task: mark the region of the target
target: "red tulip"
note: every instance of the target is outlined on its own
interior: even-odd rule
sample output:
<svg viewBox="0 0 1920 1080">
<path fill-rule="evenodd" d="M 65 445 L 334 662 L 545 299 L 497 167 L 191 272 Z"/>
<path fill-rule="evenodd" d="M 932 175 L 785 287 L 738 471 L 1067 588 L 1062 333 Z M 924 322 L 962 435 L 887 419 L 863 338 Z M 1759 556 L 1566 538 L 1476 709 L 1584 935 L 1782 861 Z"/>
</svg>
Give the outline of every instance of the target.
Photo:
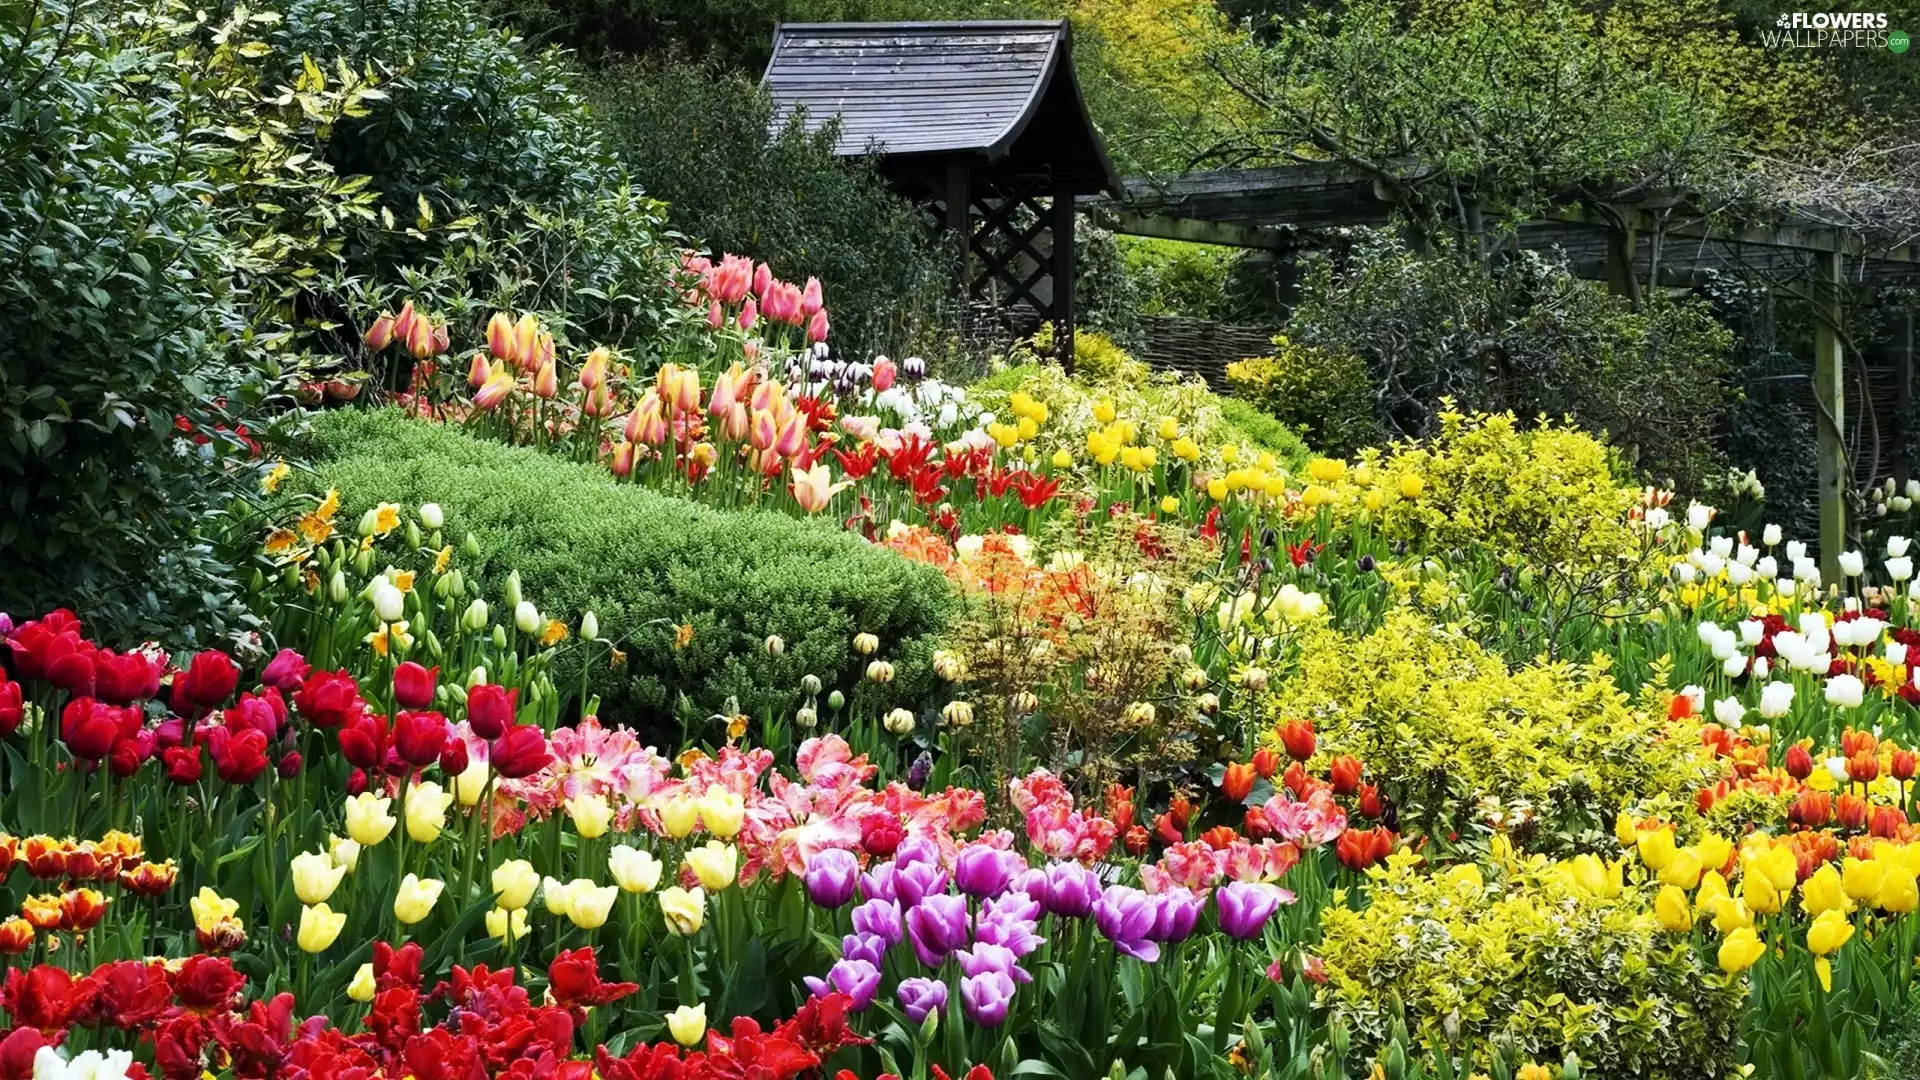
<svg viewBox="0 0 1920 1080">
<path fill-rule="evenodd" d="M 545 734 L 534 725 L 517 725 L 504 732 L 492 745 L 489 763 L 496 774 L 507 779 L 523 778 L 541 770 L 552 760 Z"/>
<path fill-rule="evenodd" d="M 1826 792 L 1805 791 L 1788 808 L 1788 819 L 1794 824 L 1810 829 L 1817 829 L 1826 825 L 1832 816 L 1832 797 Z"/>
<path fill-rule="evenodd" d="M 1879 761 L 1874 749 L 1863 749 L 1848 758 L 1846 762 L 1846 770 L 1851 780 L 1862 784 L 1870 783 L 1879 776 Z"/>
<path fill-rule="evenodd" d="M 394 720 L 392 737 L 394 749 L 402 760 L 415 767 L 423 767 L 437 761 L 447 741 L 448 725 L 445 717 L 437 712 L 409 710 L 398 713 Z"/>
<path fill-rule="evenodd" d="M 1890 773 L 1898 782 L 1905 783 L 1913 779 L 1916 773 L 1917 762 L 1915 753 L 1910 750 L 1900 749 L 1894 751 L 1891 756 L 1890 767 Z"/>
<path fill-rule="evenodd" d="M 466 770 L 470 762 L 470 754 L 465 740 L 453 734 L 449 733 L 438 759 L 439 768 L 448 776 L 457 776 Z"/>
<path fill-rule="evenodd" d="M 1281 741 L 1288 754 L 1296 760 L 1304 762 L 1313 756 L 1316 748 L 1316 739 L 1314 729 L 1310 721 L 1300 720 L 1291 720 L 1280 728 Z"/>
<path fill-rule="evenodd" d="M 891 857 L 905 837 L 904 829 L 898 819 L 891 813 L 878 813 L 865 816 L 861 821 L 861 848 L 876 859 L 885 859 Z"/>
<path fill-rule="evenodd" d="M 309 723 L 319 728 L 336 728 L 364 713 L 365 707 L 360 697 L 358 684 L 345 669 L 333 672 L 319 671 L 307 675 L 303 687 L 293 694 L 293 704 Z"/>
<path fill-rule="evenodd" d="M 204 773 L 200 750 L 197 746 L 178 746 L 164 749 L 161 754 L 164 772 L 168 781 L 181 786 L 190 786 L 198 782 Z"/>
<path fill-rule="evenodd" d="M 1263 779 L 1271 779 L 1277 773 L 1279 765 L 1279 755 L 1270 747 L 1263 746 L 1253 753 L 1251 761 L 1257 775 Z"/>
<path fill-rule="evenodd" d="M 1787 749 L 1784 761 L 1785 768 L 1794 778 L 1804 780 L 1811 774 L 1814 768 L 1814 763 L 1808 750 L 1803 746 L 1796 744 Z"/>
<path fill-rule="evenodd" d="M 549 988 L 555 1003 L 568 1008 L 605 1005 L 637 991 L 637 983 L 608 983 L 601 980 L 593 948 L 587 947 L 559 952 L 549 967 Z"/>
<path fill-rule="evenodd" d="M 311 666 L 300 653 L 293 649 L 283 648 L 278 651 L 262 673 L 261 682 L 267 686 L 289 694 L 298 692 L 308 676 Z"/>
<path fill-rule="evenodd" d="M 20 679 L 44 679 L 46 662 L 57 652 L 71 651 L 80 640 L 80 622 L 72 612 L 66 609 L 57 609 L 40 619 L 24 623 L 14 631 L 8 643 L 14 659 L 13 668 Z"/>
<path fill-rule="evenodd" d="M 276 766 L 277 775 L 282 779 L 291 779 L 297 777 L 304 767 L 304 759 L 302 754 L 297 751 L 289 751 L 282 755 Z"/>
<path fill-rule="evenodd" d="M 93 658 L 95 693 L 99 698 L 114 704 L 124 705 L 154 697 L 158 692 L 160 669 L 159 664 L 149 657 L 139 653 L 116 654 L 103 650 Z"/>
<path fill-rule="evenodd" d="M 63 639 L 55 653 L 47 659 L 45 678 L 55 685 L 76 695 L 93 696 L 96 676 L 95 658 L 98 652 L 92 644 L 76 637 L 69 639 Z"/>
<path fill-rule="evenodd" d="M 342 755 L 352 764 L 359 768 L 379 772 L 385 769 L 391 736 L 386 719 L 372 712 L 363 712 L 339 728 L 338 739 Z"/>
<path fill-rule="evenodd" d="M 1336 794 L 1345 795 L 1352 795 L 1358 790 L 1363 770 L 1361 762 L 1350 756 L 1338 756 L 1332 761 L 1329 768 L 1329 773 L 1332 786 Z"/>
<path fill-rule="evenodd" d="M 203 1015 L 222 1014 L 230 1011 L 236 996 L 244 986 L 245 977 L 235 971 L 228 959 L 195 955 L 186 960 L 174 979 L 174 989 L 180 1004 Z"/>
<path fill-rule="evenodd" d="M 1888 839 L 1897 839 L 1901 827 L 1905 825 L 1907 820 L 1903 811 L 1897 807 L 1884 805 L 1875 808 L 1870 817 L 1868 831 L 1873 836 Z"/>
<path fill-rule="evenodd" d="M 393 677 L 393 685 L 396 703 L 401 709 L 426 709 L 432 704 L 437 683 L 438 667 L 428 669 L 413 661 L 406 661 L 396 667 Z"/>
<path fill-rule="evenodd" d="M 1364 784 L 1360 786 L 1357 804 L 1357 809 L 1360 814 L 1368 818 L 1377 819 L 1383 816 L 1384 808 L 1377 786 L 1369 784 Z"/>
<path fill-rule="evenodd" d="M 1274 831 L 1272 823 L 1262 807 L 1255 807 L 1246 809 L 1242 829 L 1250 839 L 1257 841 L 1273 835 Z"/>
<path fill-rule="evenodd" d="M 152 753 L 152 734 L 143 730 L 137 738 L 116 740 L 108 756 L 109 765 L 115 777 L 124 778 L 133 776 Z"/>
<path fill-rule="evenodd" d="M 1867 820 L 1869 808 L 1867 802 L 1859 796 L 1851 794 L 1843 794 L 1834 800 L 1834 821 L 1838 827 L 1848 830 L 1857 830 L 1863 827 Z"/>
<path fill-rule="evenodd" d="M 175 675 L 174 694 L 176 701 L 183 697 L 189 703 L 204 709 L 217 706 L 231 696 L 237 684 L 239 671 L 233 660 L 223 652 L 208 650 L 195 655 L 186 671 Z"/>
<path fill-rule="evenodd" d="M 472 688 L 467 698 L 467 719 L 474 733 L 483 739 L 491 740 L 498 737 L 514 722 L 517 705 L 518 689 L 506 689 L 494 684 L 482 684 Z"/>
<path fill-rule="evenodd" d="M 17 731 L 24 717 L 24 698 L 21 686 L 16 682 L 0 679 L 0 737 L 9 736 Z"/>
<path fill-rule="evenodd" d="M 61 737 L 76 758 L 86 761 L 98 761 L 108 755 L 116 741 L 133 737 L 139 728 L 142 714 L 138 708 L 113 706 L 88 697 L 79 697 L 69 702 L 62 713 Z"/>
<path fill-rule="evenodd" d="M 265 772 L 269 764 L 267 737 L 257 729 L 249 728 L 235 731 L 222 726 L 213 726 L 207 732 L 207 746 L 220 778 L 231 784 L 244 785 L 252 782 Z"/>
</svg>

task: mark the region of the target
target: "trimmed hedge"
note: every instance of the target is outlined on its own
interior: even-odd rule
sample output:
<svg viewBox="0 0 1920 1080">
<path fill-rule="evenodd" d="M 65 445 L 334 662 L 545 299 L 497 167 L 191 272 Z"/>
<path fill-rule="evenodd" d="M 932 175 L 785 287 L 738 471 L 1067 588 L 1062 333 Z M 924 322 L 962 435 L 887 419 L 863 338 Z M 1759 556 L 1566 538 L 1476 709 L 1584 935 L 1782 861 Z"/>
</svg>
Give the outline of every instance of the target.
<svg viewBox="0 0 1920 1080">
<path fill-rule="evenodd" d="M 340 490 L 348 522 L 376 502 L 437 503 L 445 510 L 447 537 L 455 542 L 470 529 L 483 549 L 488 597 L 496 602 L 507 572 L 519 569 L 527 596 L 545 612 L 576 625 L 583 610 L 595 611 L 602 633 L 627 653 L 624 667 L 597 671 L 592 689 L 603 696 L 601 715 L 645 730 L 710 717 L 731 697 L 749 714 L 791 709 L 801 701 L 800 680 L 809 672 L 847 691 L 856 703 L 877 689 L 861 680 L 866 660 L 851 650 L 852 635 L 865 630 L 881 637 L 880 656 L 895 661 L 897 678 L 884 692 L 890 702 L 920 709 L 936 705 L 928 657 L 955 606 L 955 596 L 939 572 L 880 550 L 829 523 L 752 510 L 727 511 L 613 482 L 604 469 L 564 461 L 529 449 L 476 440 L 456 428 L 410 419 L 396 410 L 344 410 L 321 414 L 313 424 L 310 485 Z M 772 633 L 786 640 L 784 656 L 767 657 L 763 642 Z M 692 642 L 675 648 L 675 626 L 693 626 Z M 578 671 L 558 674 L 559 686 L 577 686 Z"/>
</svg>

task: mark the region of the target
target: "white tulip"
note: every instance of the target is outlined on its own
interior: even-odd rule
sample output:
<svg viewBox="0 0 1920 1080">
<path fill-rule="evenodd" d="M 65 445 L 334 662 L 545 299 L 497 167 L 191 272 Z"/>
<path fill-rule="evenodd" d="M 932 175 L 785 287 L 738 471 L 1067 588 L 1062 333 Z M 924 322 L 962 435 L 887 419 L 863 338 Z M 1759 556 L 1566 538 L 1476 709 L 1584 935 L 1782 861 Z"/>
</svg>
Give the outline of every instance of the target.
<svg viewBox="0 0 1920 1080">
<path fill-rule="evenodd" d="M 1845 575 L 1851 577 L 1859 577 L 1864 571 L 1864 556 L 1862 552 L 1855 550 L 1840 553 L 1838 557 L 1839 566 Z"/>
<path fill-rule="evenodd" d="M 1711 553 L 1723 559 L 1731 557 L 1734 549 L 1734 538 L 1727 536 L 1715 536 L 1709 542 Z"/>
<path fill-rule="evenodd" d="M 535 633 L 541 626 L 540 616 L 534 604 L 530 601 L 521 600 L 515 607 L 515 625 L 522 633 L 531 634 Z"/>
<path fill-rule="evenodd" d="M 1903 665 L 1907 662 L 1908 646 L 1901 642 L 1894 641 L 1886 643 L 1885 654 L 1888 663 L 1896 666 Z"/>
<path fill-rule="evenodd" d="M 1762 717 L 1769 720 L 1782 718 L 1788 715 L 1795 693 L 1795 687 L 1789 682 L 1770 682 L 1763 688 L 1759 705 L 1759 712 Z"/>
<path fill-rule="evenodd" d="M 1765 632 L 1765 625 L 1763 621 L 1755 619 L 1748 619 L 1739 623 L 1738 628 L 1743 644 L 1750 648 L 1756 645 L 1763 639 Z"/>
<path fill-rule="evenodd" d="M 1776 546 L 1781 542 L 1783 534 L 1781 526 L 1776 523 L 1769 523 L 1764 526 L 1762 535 L 1763 543 L 1769 547 Z"/>
<path fill-rule="evenodd" d="M 404 617 L 405 595 L 383 577 L 375 580 L 372 586 L 371 599 L 377 615 L 381 621 L 389 623 L 400 621 Z"/>
<path fill-rule="evenodd" d="M 423 527 L 430 529 L 440 529 L 444 524 L 444 514 L 442 509 L 437 503 L 426 503 L 419 507 L 418 516 Z"/>
<path fill-rule="evenodd" d="M 1746 707 L 1738 698 L 1729 696 L 1718 700 L 1714 703 L 1713 710 L 1716 721 L 1726 727 L 1738 729 L 1747 711 Z"/>
<path fill-rule="evenodd" d="M 1897 535 L 1887 537 L 1886 546 L 1886 554 L 1891 557 L 1898 557 L 1906 555 L 1911 544 L 1910 537 Z"/>
<path fill-rule="evenodd" d="M 1722 673 L 1729 678 L 1736 678 L 1745 673 L 1747 666 L 1747 660 L 1745 656 L 1736 651 L 1725 657 L 1722 663 Z"/>
<path fill-rule="evenodd" d="M 1708 527 L 1715 512 L 1713 507 L 1697 502 L 1691 502 L 1688 508 L 1688 522 L 1689 528 L 1697 532 L 1703 532 Z"/>
<path fill-rule="evenodd" d="M 1902 556 L 1888 558 L 1885 563 L 1885 567 L 1888 577 L 1896 583 L 1906 581 L 1912 578 L 1914 573 L 1914 560 L 1910 557 Z"/>
<path fill-rule="evenodd" d="M 1738 548 L 1735 557 L 1737 562 L 1749 567 L 1754 567 L 1759 556 L 1759 550 L 1751 545 L 1741 543 Z"/>
</svg>

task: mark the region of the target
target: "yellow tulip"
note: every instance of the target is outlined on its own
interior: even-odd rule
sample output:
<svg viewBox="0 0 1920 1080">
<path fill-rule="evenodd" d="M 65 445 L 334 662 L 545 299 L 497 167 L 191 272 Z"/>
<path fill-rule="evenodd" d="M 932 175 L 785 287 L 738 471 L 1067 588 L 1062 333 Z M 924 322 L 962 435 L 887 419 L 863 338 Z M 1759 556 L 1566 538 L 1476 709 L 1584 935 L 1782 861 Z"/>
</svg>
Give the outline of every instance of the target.
<svg viewBox="0 0 1920 1080">
<path fill-rule="evenodd" d="M 1237 445 L 1232 444 L 1228 444 L 1221 447 L 1220 454 L 1222 460 L 1225 464 L 1232 465 L 1237 461 L 1239 454 L 1239 449 Z"/>
<path fill-rule="evenodd" d="M 1837 951 L 1852 937 L 1855 928 L 1838 908 L 1823 911 L 1808 928 L 1806 941 L 1809 951 L 1815 955 L 1815 971 L 1824 991 L 1831 992 L 1832 970 L 1829 955 Z"/>
<path fill-rule="evenodd" d="M 1669 884 L 1662 887 L 1655 900 L 1654 911 L 1657 922 L 1666 930 L 1679 933 L 1691 931 L 1693 924 L 1693 914 L 1685 891 L 1676 885 Z"/>
<path fill-rule="evenodd" d="M 724 840 L 732 838 L 740 832 L 744 824 L 745 807 L 741 796 L 716 785 L 709 788 L 697 803 L 700 819 L 707 831 Z"/>
<path fill-rule="evenodd" d="M 669 800 L 660 810 L 663 829 L 671 839 L 682 839 L 691 834 L 699 819 L 699 806 L 693 799 L 682 795 Z"/>
<path fill-rule="evenodd" d="M 690 891 L 674 885 L 659 893 L 659 902 L 668 930 L 676 936 L 690 936 L 698 931 L 704 923 L 705 911 L 704 907 L 705 893 L 699 886 Z"/>
<path fill-rule="evenodd" d="M 1649 869 L 1657 873 L 1665 867 L 1677 853 L 1673 831 L 1669 826 L 1639 832 L 1636 839 L 1637 853 L 1642 863 Z"/>
<path fill-rule="evenodd" d="M 1716 870 L 1708 870 L 1703 874 L 1694 899 L 1696 917 L 1702 914 L 1712 914 L 1719 899 L 1731 898 L 1727 880 Z"/>
<path fill-rule="evenodd" d="M 1714 870 L 1725 867 L 1733 852 L 1733 844 L 1729 839 L 1711 833 L 1702 836 L 1693 846 L 1699 856 L 1704 868 Z"/>
<path fill-rule="evenodd" d="M 1201 454 L 1200 447 L 1190 438 L 1182 437 L 1173 442 L 1171 449 L 1175 457 L 1183 461 L 1192 462 L 1198 460 Z"/>
<path fill-rule="evenodd" d="M 334 835 L 329 835 L 328 848 L 330 858 L 333 864 L 349 872 L 356 868 L 362 846 L 355 840 Z"/>
<path fill-rule="evenodd" d="M 430 914 L 444 890 L 444 883 L 436 879 L 420 879 L 416 874 L 408 873 L 397 888 L 393 906 L 394 915 L 401 923 L 409 925 L 419 922 Z"/>
<path fill-rule="evenodd" d="M 546 910 L 551 915 L 564 917 L 568 915 L 571 906 L 570 885 L 550 877 L 543 879 L 541 894 Z"/>
<path fill-rule="evenodd" d="M 1614 829 L 1616 839 L 1623 848 L 1632 848 L 1636 846 L 1639 833 L 1635 820 L 1629 813 L 1622 811 L 1616 817 Z"/>
<path fill-rule="evenodd" d="M 412 786 L 406 793 L 404 815 L 408 837 L 418 843 L 430 843 L 438 837 L 446 825 L 448 809 L 454 801 L 454 795 L 443 790 L 437 782 L 427 781 Z"/>
<path fill-rule="evenodd" d="M 1424 479 L 1416 474 L 1408 473 L 1401 476 L 1399 482 L 1399 488 L 1402 496 L 1407 499 L 1416 499 L 1421 495 L 1424 489 Z"/>
<path fill-rule="evenodd" d="M 583 929 L 597 929 L 607 922 L 611 909 L 620 892 L 615 886 L 596 887 L 591 880 L 582 878 L 573 880 L 568 887 L 569 902 L 567 915 L 574 925 Z"/>
<path fill-rule="evenodd" d="M 614 847 L 609 855 L 609 870 L 616 884 L 624 891 L 636 893 L 650 892 L 657 887 L 663 868 L 661 862 L 648 852 L 622 844 Z"/>
<path fill-rule="evenodd" d="M 323 952 L 333 944 L 345 926 L 347 919 L 346 912 L 334 913 L 324 902 L 303 907 L 297 934 L 298 947 L 309 954 Z"/>
<path fill-rule="evenodd" d="M 192 916 L 197 929 L 209 933 L 222 922 L 231 920 L 237 922 L 238 901 L 220 897 L 212 888 L 203 886 L 189 902 Z"/>
<path fill-rule="evenodd" d="M 510 910 L 519 910 L 527 907 L 540 883 L 540 877 L 528 860 L 506 860 L 491 872 L 491 884 L 496 896 L 496 902 L 499 907 Z"/>
<path fill-rule="evenodd" d="M 1073 466 L 1073 457 L 1071 452 L 1063 447 L 1055 451 L 1049 461 L 1054 469 L 1067 469 Z"/>
<path fill-rule="evenodd" d="M 1226 500 L 1229 493 L 1229 485 L 1225 479 L 1216 477 L 1208 481 L 1206 489 L 1208 496 L 1217 502 Z"/>
<path fill-rule="evenodd" d="M 1751 927 L 1742 927 L 1734 931 L 1723 939 L 1718 950 L 1717 961 L 1720 968 L 1729 974 L 1743 971 L 1752 966 L 1766 952 L 1766 947 Z"/>
<path fill-rule="evenodd" d="M 1767 875 L 1750 866 L 1743 876 L 1742 898 L 1747 908 L 1758 915 L 1771 915 L 1780 911 L 1783 905 L 1783 896 Z"/>
<path fill-rule="evenodd" d="M 704 1003 L 692 1006 L 681 1006 L 665 1015 L 668 1029 L 673 1038 L 682 1046 L 691 1047 L 697 1044 L 705 1033 L 707 1024 Z"/>
<path fill-rule="evenodd" d="M 335 865 L 333 858 L 325 853 L 312 852 L 299 854 L 291 860 L 291 874 L 294 891 L 301 904 L 319 904 L 329 899 L 347 872 L 344 867 Z"/>
<path fill-rule="evenodd" d="M 497 907 L 485 913 L 485 925 L 487 934 L 492 938 L 498 940 L 507 945 L 524 938 L 528 932 L 527 921 L 527 912 L 525 907 L 510 909 Z"/>
<path fill-rule="evenodd" d="M 480 802 L 486 790 L 490 776 L 490 768 L 486 760 L 472 759 L 464 771 L 452 779 L 453 790 L 459 804 L 462 808 L 472 808 Z"/>
<path fill-rule="evenodd" d="M 607 800 L 597 795 L 581 795 L 565 800 L 565 809 L 577 832 L 583 839 L 595 839 L 605 834 L 611 825 L 614 812 Z"/>
<path fill-rule="evenodd" d="M 1729 934 L 1741 928 L 1751 928 L 1754 923 L 1753 913 L 1742 900 L 1730 897 L 1723 897 L 1718 899 L 1712 911 L 1716 930 L 1722 934 Z"/>
<path fill-rule="evenodd" d="M 1889 865 L 1884 869 L 1874 906 L 1888 912 L 1909 913 L 1920 907 L 1920 888 L 1916 884 L 1916 875 L 1912 869 L 1904 866 Z"/>
<path fill-rule="evenodd" d="M 684 859 L 704 888 L 714 891 L 723 890 L 733 882 L 737 873 L 737 851 L 733 846 L 716 841 L 709 841 L 706 845 L 688 851 Z"/>
<path fill-rule="evenodd" d="M 1801 907 L 1810 915 L 1817 916 L 1829 911 L 1838 911 L 1842 916 L 1853 911 L 1853 903 L 1844 890 L 1841 873 L 1830 863 L 1823 863 L 1819 869 L 1801 884 Z"/>
<path fill-rule="evenodd" d="M 1675 851 L 1658 873 L 1659 880 L 1668 885 L 1677 886 L 1684 890 L 1690 890 L 1696 887 L 1705 868 L 1698 852 L 1690 847 Z"/>
<path fill-rule="evenodd" d="M 1310 477 L 1317 482 L 1324 484 L 1336 483 L 1345 475 L 1346 465 L 1342 460 L 1326 458 L 1315 458 L 1308 462 L 1307 470 Z"/>
<path fill-rule="evenodd" d="M 1112 422 L 1117 414 L 1115 407 L 1110 401 L 1103 400 L 1096 403 L 1093 408 L 1093 415 L 1096 421 L 1104 425 Z"/>
<path fill-rule="evenodd" d="M 346 827 L 350 837 L 364 848 L 377 846 L 391 833 L 398 821 L 387 811 L 392 801 L 390 797 L 379 797 L 367 791 L 347 799 L 345 806 Z"/>
<path fill-rule="evenodd" d="M 1752 861 L 1752 868 L 1756 868 L 1766 875 L 1776 890 L 1784 893 L 1791 892 L 1798 880 L 1798 861 L 1792 849 L 1784 844 L 1776 844 L 1755 855 Z"/>
<path fill-rule="evenodd" d="M 371 1002 L 375 995 L 377 986 L 372 964 L 364 963 L 357 969 L 346 990 L 348 998 L 357 1003 Z"/>
<path fill-rule="evenodd" d="M 1178 498 L 1169 494 L 1161 499 L 1160 509 L 1163 514 L 1171 515 L 1178 513 L 1180 507 L 1180 503 Z"/>
<path fill-rule="evenodd" d="M 1849 898 L 1858 901 L 1872 901 L 1877 897 L 1883 874 L 1883 864 L 1877 860 L 1863 860 L 1849 857 L 1844 860 L 1842 871 L 1843 888 Z"/>
</svg>

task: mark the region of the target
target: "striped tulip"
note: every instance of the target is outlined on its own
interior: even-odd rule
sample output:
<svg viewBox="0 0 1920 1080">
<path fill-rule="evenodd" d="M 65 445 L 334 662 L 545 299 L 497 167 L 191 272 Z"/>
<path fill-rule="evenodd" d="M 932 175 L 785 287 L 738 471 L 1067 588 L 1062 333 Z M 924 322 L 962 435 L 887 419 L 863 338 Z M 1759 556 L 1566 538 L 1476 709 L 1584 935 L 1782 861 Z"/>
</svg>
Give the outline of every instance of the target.
<svg viewBox="0 0 1920 1080">
<path fill-rule="evenodd" d="M 749 412 L 744 403 L 736 402 L 729 411 L 722 425 L 722 433 L 727 439 L 738 441 L 747 437 L 750 429 Z"/>
<path fill-rule="evenodd" d="M 414 310 L 413 302 L 409 299 L 403 305 L 398 315 L 394 317 L 392 325 L 393 339 L 405 343 L 412 333 L 414 325 L 418 317 Z"/>
<path fill-rule="evenodd" d="M 766 452 L 772 448 L 778 437 L 779 431 L 772 413 L 764 410 L 756 410 L 751 413 L 750 444 L 756 451 Z"/>
<path fill-rule="evenodd" d="M 578 384 L 582 389 L 593 390 L 606 384 L 610 362 L 610 352 L 604 347 L 598 347 L 591 351 L 584 363 L 578 378 Z"/>
<path fill-rule="evenodd" d="M 523 368 L 533 364 L 538 340 L 540 333 L 538 320 L 530 312 L 522 316 L 514 326 L 511 353 L 513 364 L 518 368 Z"/>
<path fill-rule="evenodd" d="M 491 410 L 504 402 L 511 392 L 515 384 L 514 377 L 504 370 L 494 373 L 474 395 L 474 406 L 484 410 Z"/>
<path fill-rule="evenodd" d="M 624 478 L 630 474 L 634 466 L 636 449 L 634 442 L 623 440 L 615 448 L 610 468 L 616 477 Z"/>
<path fill-rule="evenodd" d="M 806 445 L 807 420 L 805 415 L 796 411 L 781 428 L 773 448 L 774 452 L 784 458 L 791 458 L 798 454 Z"/>
<path fill-rule="evenodd" d="M 493 375 L 485 353 L 477 353 L 473 356 L 470 366 L 468 378 L 470 386 L 477 390 L 484 386 Z"/>
<path fill-rule="evenodd" d="M 557 373 L 557 366 L 553 361 L 548 361 L 539 367 L 534 378 L 532 391 L 536 397 L 550 400 L 558 394 Z"/>
<path fill-rule="evenodd" d="M 504 312 L 496 312 L 491 316 L 487 328 L 488 349 L 492 356 L 511 365 L 516 364 L 518 357 L 518 341 L 513 320 Z"/>
<path fill-rule="evenodd" d="M 427 318 L 416 315 L 410 322 L 408 331 L 404 339 L 406 348 L 415 359 L 426 359 L 435 355 L 436 331 Z"/>
<path fill-rule="evenodd" d="M 739 375 L 739 369 L 737 365 L 717 375 L 707 408 L 709 415 L 717 419 L 725 417 L 731 412 L 736 401 Z"/>
<path fill-rule="evenodd" d="M 395 316 L 387 312 L 382 312 L 367 331 L 363 339 L 366 346 L 370 351 L 377 352 L 384 350 L 392 341 L 394 336 Z"/>
</svg>

